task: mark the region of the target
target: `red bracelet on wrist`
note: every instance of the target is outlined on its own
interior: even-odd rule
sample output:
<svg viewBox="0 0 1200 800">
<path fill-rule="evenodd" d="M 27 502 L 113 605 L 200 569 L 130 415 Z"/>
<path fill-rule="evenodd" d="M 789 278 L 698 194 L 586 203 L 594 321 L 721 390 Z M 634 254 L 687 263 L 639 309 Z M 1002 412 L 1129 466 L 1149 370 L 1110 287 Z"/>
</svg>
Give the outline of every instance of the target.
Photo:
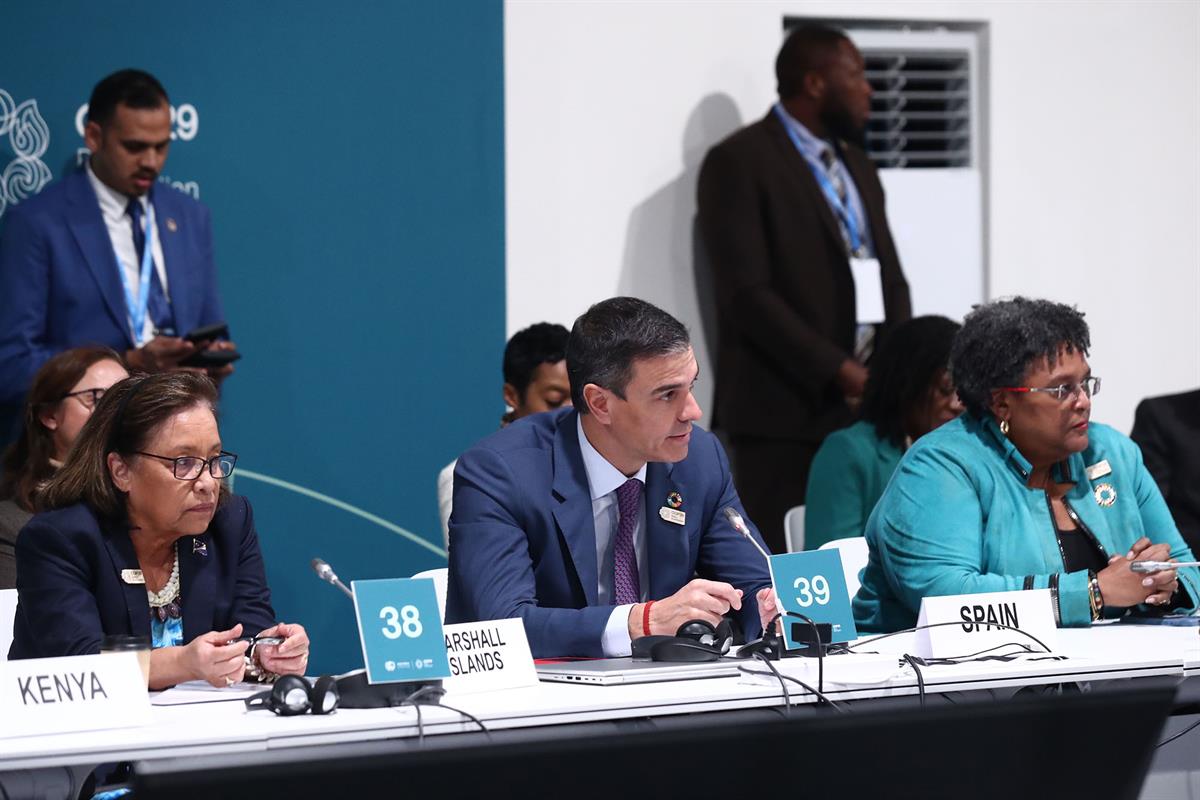
<svg viewBox="0 0 1200 800">
<path fill-rule="evenodd" d="M 652 600 L 645 603 L 643 610 L 643 633 L 647 636 L 651 635 L 650 624 L 650 610 L 655 601 Z"/>
</svg>

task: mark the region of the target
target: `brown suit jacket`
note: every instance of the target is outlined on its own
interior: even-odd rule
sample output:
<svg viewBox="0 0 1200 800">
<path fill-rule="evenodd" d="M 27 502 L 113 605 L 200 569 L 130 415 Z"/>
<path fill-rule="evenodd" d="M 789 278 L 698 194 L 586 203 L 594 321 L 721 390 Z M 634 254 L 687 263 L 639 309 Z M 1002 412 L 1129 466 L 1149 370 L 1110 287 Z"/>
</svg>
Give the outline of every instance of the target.
<svg viewBox="0 0 1200 800">
<path fill-rule="evenodd" d="M 764 119 L 741 129 L 710 150 L 702 166 L 698 186 L 698 227 L 713 279 L 718 322 L 714 424 L 732 434 L 818 442 L 831 431 L 850 422 L 850 413 L 833 378 L 839 366 L 853 351 L 856 322 L 854 284 L 838 224 L 811 171 L 773 112 Z M 842 155 L 861 196 L 881 271 L 887 326 L 911 317 L 909 292 L 886 220 L 884 193 L 875 169 L 862 149 L 842 144 Z"/>
</svg>

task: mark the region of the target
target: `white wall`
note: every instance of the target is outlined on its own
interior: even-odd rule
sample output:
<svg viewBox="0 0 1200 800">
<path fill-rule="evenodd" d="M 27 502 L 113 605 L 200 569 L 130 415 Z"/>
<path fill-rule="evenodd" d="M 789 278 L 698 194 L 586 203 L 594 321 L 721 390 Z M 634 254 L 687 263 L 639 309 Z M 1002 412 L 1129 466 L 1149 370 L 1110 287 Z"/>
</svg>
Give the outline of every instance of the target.
<svg viewBox="0 0 1200 800">
<path fill-rule="evenodd" d="M 633 293 L 664 306 L 699 331 L 692 271 L 692 225 L 696 171 L 707 148 L 736 128 L 764 115 L 774 98 L 772 67 L 785 15 L 985 21 L 989 23 L 987 245 L 989 297 L 1020 293 L 1073 302 L 1086 312 L 1093 329 L 1093 371 L 1106 379 L 1095 417 L 1127 431 L 1139 397 L 1200 386 L 1200 4 L 1189 2 L 806 2 L 543 2 L 507 0 L 505 8 L 506 81 L 507 312 L 509 333 L 542 318 L 568 323 L 592 302 L 617 293 Z M 702 364 L 708 362 L 704 341 L 696 335 Z M 699 396 L 704 404 L 712 388 L 710 379 Z"/>
</svg>

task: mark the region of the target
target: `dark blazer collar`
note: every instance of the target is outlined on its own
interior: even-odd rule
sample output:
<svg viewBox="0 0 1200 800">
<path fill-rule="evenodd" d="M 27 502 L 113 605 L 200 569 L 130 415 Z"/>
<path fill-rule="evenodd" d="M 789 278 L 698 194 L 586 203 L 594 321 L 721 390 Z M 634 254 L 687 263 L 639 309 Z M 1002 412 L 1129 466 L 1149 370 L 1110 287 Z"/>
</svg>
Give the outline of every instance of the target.
<svg viewBox="0 0 1200 800">
<path fill-rule="evenodd" d="M 86 173 L 86 167 L 64 178 L 65 193 L 68 199 L 67 222 L 105 302 L 106 307 L 131 347 L 135 345 L 129 330 L 128 315 L 112 242 L 100 211 L 98 199 Z M 189 240 L 183 227 L 193 221 L 183 215 L 184 207 L 175 191 L 153 184 L 150 190 L 150 201 L 154 206 L 157 225 L 155 233 L 161 244 L 171 305 L 177 325 L 185 325 L 197 318 L 193 308 L 198 294 L 193 285 L 195 274 L 187 268 L 196 255 L 187 252 L 185 242 Z M 178 336 L 188 332 L 180 330 Z"/>
<path fill-rule="evenodd" d="M 552 467 L 553 473 L 552 491 L 558 505 L 552 512 L 567 545 L 580 583 L 589 605 L 597 605 L 598 573 L 595 545 L 595 528 L 589 486 L 578 439 L 577 428 L 578 411 L 571 411 L 558 417 L 554 438 Z"/>
<path fill-rule="evenodd" d="M 589 485 L 578 438 L 577 410 L 558 417 L 553 449 L 553 494 L 559 505 L 554 509 L 554 517 L 567 544 L 579 580 L 589 605 L 597 605 L 598 574 L 594 517 Z M 676 482 L 673 477 L 674 464 L 652 462 L 647 464 L 644 511 L 644 530 L 648 564 L 639 565 L 639 570 L 647 570 L 650 597 L 668 597 L 688 582 L 688 527 L 664 521 L 658 512 L 674 491 L 684 498 L 686 514 L 687 487 Z M 695 507 L 693 527 L 698 524 L 701 509 Z"/>
<path fill-rule="evenodd" d="M 96 283 L 108 311 L 130 347 L 134 346 L 127 319 L 128 314 L 111 240 L 101 214 L 97 197 L 87 176 L 86 168 L 72 173 L 63 179 L 65 194 L 68 200 L 66 211 L 67 224 Z"/>
<path fill-rule="evenodd" d="M 195 272 L 187 266 L 197 259 L 197 254 L 186 252 L 185 242 L 190 239 L 183 227 L 192 223 L 192 218 L 185 218 L 180 196 L 176 191 L 156 184 L 150 189 L 151 199 L 155 207 L 157 231 L 161 244 L 167 277 L 170 301 L 176 326 L 188 326 L 199 316 L 193 308 L 201 293 L 193 287 Z M 183 337 L 188 330 L 178 330 L 176 334 Z"/>
<path fill-rule="evenodd" d="M 213 538 L 210 531 L 196 537 L 185 536 L 176 541 L 180 566 L 180 604 L 183 612 L 184 642 L 189 642 L 198 636 L 210 631 L 214 618 L 214 605 L 216 586 L 216 555 L 212 552 Z M 129 584 L 120 577 L 123 570 L 141 570 L 126 522 L 109 520 L 101 523 L 105 545 L 110 555 L 127 608 L 130 631 L 135 634 L 149 633 L 149 604 L 145 584 Z"/>
<path fill-rule="evenodd" d="M 703 524 L 700 517 L 704 509 L 688 502 L 691 497 L 688 486 L 675 480 L 675 464 L 653 462 L 648 464 L 645 492 L 645 510 L 644 529 L 649 575 L 649 594 L 652 599 L 670 596 L 691 580 L 688 530 L 693 530 Z M 678 510 L 691 517 L 683 526 L 664 519 L 659 511 L 664 508 L 673 508 L 672 500 L 683 500 Z"/>
<path fill-rule="evenodd" d="M 101 526 L 104 542 L 112 560 L 114 570 L 126 604 L 130 632 L 134 634 L 149 634 L 149 606 L 145 583 L 129 583 L 122 578 L 122 572 L 126 570 L 141 570 L 129 533 L 128 525 L 125 521 L 103 520 Z"/>
<path fill-rule="evenodd" d="M 827 234 L 831 237 L 839 252 L 844 252 L 846 248 L 838 223 L 808 163 L 798 151 L 788 134 L 783 123 L 772 108 L 763 121 L 768 133 L 781 153 L 782 161 L 788 165 L 787 170 L 799 184 L 817 210 Z M 857 185 L 859 180 L 857 175 L 852 172 Z"/>
</svg>

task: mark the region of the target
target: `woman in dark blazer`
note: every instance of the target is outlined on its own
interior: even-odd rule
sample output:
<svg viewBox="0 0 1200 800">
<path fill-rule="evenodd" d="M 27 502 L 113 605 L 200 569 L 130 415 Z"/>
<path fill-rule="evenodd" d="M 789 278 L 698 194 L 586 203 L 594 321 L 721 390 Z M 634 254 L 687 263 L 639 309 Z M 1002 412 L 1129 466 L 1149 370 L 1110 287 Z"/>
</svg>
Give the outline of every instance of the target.
<svg viewBox="0 0 1200 800">
<path fill-rule="evenodd" d="M 38 497 L 40 512 L 27 525 L 17 543 L 18 601 L 10 659 L 97 653 L 105 634 L 150 635 L 154 646 L 150 668 L 150 688 L 161 688 L 197 678 L 222 687 L 251 676 L 304 672 L 310 643 L 302 626 L 275 622 L 251 510 L 245 499 L 230 496 L 222 480 L 232 472 L 237 456 L 223 451 L 214 412 L 216 389 L 206 377 L 180 372 L 131 378 L 114 385 L 102 398 L 65 463 Z M 238 636 L 262 634 L 284 637 L 283 644 L 250 649 Z"/>
</svg>

